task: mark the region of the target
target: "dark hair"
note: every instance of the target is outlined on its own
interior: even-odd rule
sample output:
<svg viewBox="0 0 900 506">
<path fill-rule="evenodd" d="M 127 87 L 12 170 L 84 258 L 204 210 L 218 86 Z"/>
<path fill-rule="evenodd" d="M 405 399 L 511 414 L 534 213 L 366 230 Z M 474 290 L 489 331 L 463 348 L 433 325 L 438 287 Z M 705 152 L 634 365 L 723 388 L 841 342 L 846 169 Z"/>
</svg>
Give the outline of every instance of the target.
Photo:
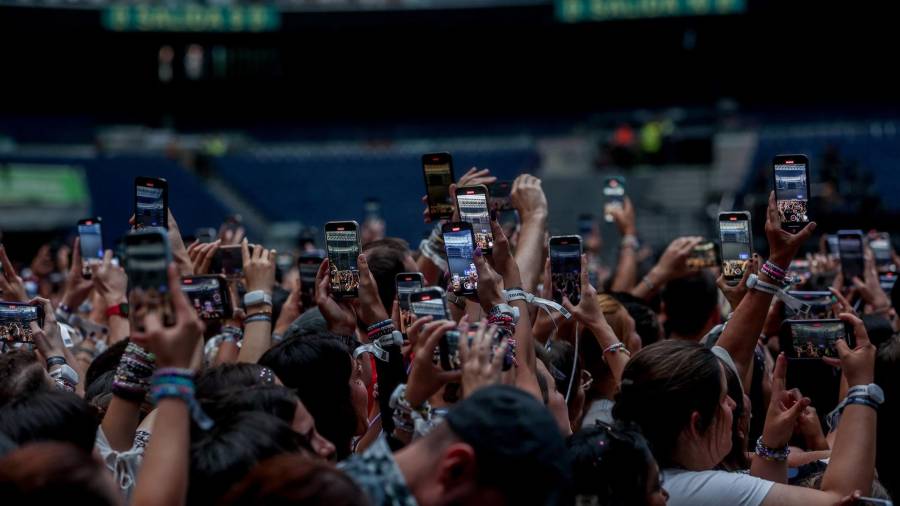
<svg viewBox="0 0 900 506">
<path fill-rule="evenodd" d="M 727 387 L 727 395 L 734 401 L 735 405 L 733 410 L 732 427 L 732 445 L 731 450 L 723 460 L 722 465 L 726 470 L 735 471 L 749 469 L 750 463 L 745 450 L 744 442 L 739 431 L 741 418 L 745 409 L 750 409 L 744 403 L 744 392 L 736 371 L 722 360 L 723 368 L 725 372 Z M 749 437 L 749 434 L 744 434 L 744 437 Z"/>
<path fill-rule="evenodd" d="M 546 358 L 545 364 L 550 372 L 554 376 L 557 391 L 562 394 L 564 398 L 568 398 L 570 402 L 574 399 L 576 390 L 580 388 L 580 382 L 582 367 L 581 356 L 576 360 L 574 347 L 570 342 L 559 340 L 552 340 L 549 349 L 544 350 Z M 571 381 L 571 391 L 568 389 Z"/>
<path fill-rule="evenodd" d="M 897 464 L 895 457 L 900 449 L 900 440 L 897 433 L 897 428 L 900 423 L 900 337 L 895 336 L 882 344 L 877 351 L 875 363 L 875 383 L 882 387 L 886 399 L 879 409 L 877 429 L 877 437 L 876 468 L 879 479 L 894 498 L 900 496 L 900 468 Z"/>
<path fill-rule="evenodd" d="M 396 293 L 395 278 L 397 274 L 405 271 L 404 260 L 409 254 L 408 244 L 401 239 L 385 238 L 367 244 L 363 251 L 366 255 L 370 270 L 377 285 L 380 299 L 386 311 L 390 314 Z"/>
<path fill-rule="evenodd" d="M 263 504 L 270 506 L 285 506 L 301 504 L 309 506 L 366 506 L 370 504 L 365 494 L 348 476 L 330 464 L 299 455 L 292 454 L 273 457 L 258 464 L 254 469 L 232 488 L 219 504 L 223 506 L 251 506 Z"/>
<path fill-rule="evenodd" d="M 664 326 L 667 336 L 674 333 L 684 336 L 695 336 L 703 331 L 705 325 L 718 304 L 718 290 L 711 273 L 703 270 L 694 275 L 669 282 L 665 287 L 661 295 L 665 307 L 666 319 Z"/>
<path fill-rule="evenodd" d="M 351 443 L 356 431 L 356 417 L 352 402 L 349 382 L 353 371 L 349 351 L 342 343 L 332 338 L 310 336 L 289 338 L 270 349 L 260 358 L 259 363 L 272 369 L 284 385 L 295 390 L 303 403 L 314 418 L 317 431 L 335 445 L 338 459 L 348 457 L 351 451 Z"/>
<path fill-rule="evenodd" d="M 206 398 L 201 401 L 201 405 L 204 410 L 213 420 L 226 419 L 236 413 L 242 412 L 255 411 L 263 412 L 275 416 L 289 424 L 293 421 L 299 399 L 293 391 L 286 387 L 275 385 L 262 385 L 239 389 L 229 389 L 218 395 Z"/>
<path fill-rule="evenodd" d="M 878 347 L 883 343 L 887 342 L 894 334 L 893 328 L 891 322 L 883 316 L 872 314 L 860 316 L 863 322 L 870 341 L 874 346 Z"/>
<path fill-rule="evenodd" d="M 573 434 L 567 441 L 568 455 L 572 462 L 574 489 L 576 503 L 601 504 L 605 506 L 628 506 L 645 504 L 652 466 L 655 462 L 646 441 L 636 427 L 612 426 L 598 421 L 597 425 L 585 428 Z"/>
<path fill-rule="evenodd" d="M 13 350 L 6 353 L 0 353 L 0 406 L 20 396 L 30 396 L 37 392 L 50 390 L 51 386 L 43 366 L 34 352 L 23 350 Z"/>
<path fill-rule="evenodd" d="M 50 390 L 43 392 L 39 392 L 27 397 L 16 398 L 0 408 L 0 431 L 20 445 L 38 441 L 57 441 L 70 443 L 90 453 L 94 445 L 99 422 L 96 409 L 75 394 L 60 390 Z"/>
<path fill-rule="evenodd" d="M 259 364 L 247 363 L 225 363 L 206 369 L 199 374 L 195 382 L 195 396 L 199 399 L 205 399 L 219 396 L 228 391 L 239 390 L 259 386 L 264 384 L 262 377 L 265 368 Z"/>
<path fill-rule="evenodd" d="M 108 371 L 115 371 L 130 340 L 126 338 L 110 346 L 96 357 L 89 366 L 85 374 L 85 386 L 93 383 L 99 376 Z"/>
<path fill-rule="evenodd" d="M 192 505 L 213 504 L 235 483 L 248 473 L 258 462 L 277 455 L 300 451 L 300 436 L 293 431 L 288 423 L 272 415 L 260 412 L 240 412 L 226 419 L 217 420 L 215 425 L 210 431 L 195 431 L 192 437 L 190 452 L 191 456 L 189 486 L 187 503 Z"/>
<path fill-rule="evenodd" d="M 112 384 L 116 373 L 115 369 L 105 372 L 99 376 L 92 382 L 86 385 L 84 399 L 89 403 L 97 408 L 101 414 L 105 413 L 108 407 L 112 397 Z"/>
<path fill-rule="evenodd" d="M 640 336 L 642 342 L 642 346 L 648 346 L 656 342 L 660 339 L 660 327 L 657 315 L 649 305 L 644 300 L 624 292 L 616 292 L 610 294 L 623 305 L 634 321 L 636 333 Z"/>
<path fill-rule="evenodd" d="M 117 505 L 119 501 L 108 475 L 108 471 L 88 453 L 70 444 L 54 442 L 40 442 L 26 445 L 8 455 L 0 461 L 0 495 L 6 504 L 62 504 Z"/>
<path fill-rule="evenodd" d="M 679 340 L 665 340 L 645 348 L 633 356 L 624 369 L 621 390 L 617 395 L 613 413 L 615 419 L 637 424 L 648 441 L 660 466 L 667 467 L 672 463 L 671 459 L 680 433 L 690 424 L 692 412 L 700 413 L 700 430 L 707 431 L 714 421 L 720 404 L 722 375 L 720 361 L 710 350 L 697 343 Z"/>
</svg>

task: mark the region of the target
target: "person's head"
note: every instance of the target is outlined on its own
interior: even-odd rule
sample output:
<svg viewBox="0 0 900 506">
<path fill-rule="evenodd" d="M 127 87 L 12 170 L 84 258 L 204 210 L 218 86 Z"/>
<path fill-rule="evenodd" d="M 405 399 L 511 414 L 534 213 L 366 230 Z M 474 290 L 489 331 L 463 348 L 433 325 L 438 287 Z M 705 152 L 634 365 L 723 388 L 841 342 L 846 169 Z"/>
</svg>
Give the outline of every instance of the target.
<svg viewBox="0 0 900 506">
<path fill-rule="evenodd" d="M 368 243 L 362 250 L 366 256 L 370 270 L 377 285 L 380 299 L 387 312 L 391 313 L 393 301 L 396 296 L 395 276 L 400 273 L 417 271 L 417 267 L 410 254 L 408 244 L 401 239 L 391 238 L 385 238 Z"/>
<path fill-rule="evenodd" d="M 539 401 L 524 391 L 508 386 L 496 385 L 479 389 L 451 409 L 444 421 L 427 435 L 396 453 L 395 458 L 416 501 L 422 506 L 441 504 L 544 504 L 569 485 L 570 466 L 566 458 L 564 441 L 551 414 Z"/>
<path fill-rule="evenodd" d="M 567 441 L 569 458 L 572 462 L 572 469 L 575 499 L 575 504 L 601 504 L 605 506 L 658 506 L 666 504 L 668 493 L 662 488 L 657 464 L 644 438 L 636 427 L 612 426 L 599 422 L 594 426 L 585 428 L 572 435 Z"/>
<path fill-rule="evenodd" d="M 99 421 L 96 410 L 76 394 L 59 390 L 48 390 L 16 398 L 0 408 L 0 431 L 19 445 L 23 445 L 30 442 L 47 441 L 68 442 L 87 452 L 91 451 L 94 445 Z"/>
<path fill-rule="evenodd" d="M 129 343 L 129 339 L 123 339 L 109 347 L 101 353 L 92 361 L 85 374 L 84 384 L 89 385 L 95 381 L 99 376 L 106 372 L 116 370 L 120 362 L 126 348 Z"/>
<path fill-rule="evenodd" d="M 877 347 L 886 342 L 892 337 L 894 333 L 892 324 L 888 319 L 880 315 L 870 314 L 861 316 L 871 343 Z"/>
<path fill-rule="evenodd" d="M 258 364 L 246 363 L 225 363 L 206 369 L 198 375 L 196 381 L 195 396 L 199 399 L 213 398 L 228 391 L 237 390 L 273 384 L 274 376 L 270 369 Z"/>
<path fill-rule="evenodd" d="M 318 432 L 336 446 L 338 460 L 349 456 L 351 442 L 354 436 L 363 434 L 367 428 L 367 392 L 361 377 L 362 370 L 358 361 L 354 360 L 344 344 L 331 338 L 309 336 L 301 338 L 291 338 L 283 341 L 266 352 L 260 359 L 259 363 L 272 369 L 284 385 L 295 390 L 303 403 L 314 418 Z"/>
<path fill-rule="evenodd" d="M 641 346 L 648 346 L 656 342 L 664 337 L 657 315 L 649 305 L 644 300 L 625 292 L 617 292 L 610 294 L 622 304 L 634 321 L 636 334 L 640 337 Z"/>
<path fill-rule="evenodd" d="M 85 390 L 84 400 L 96 407 L 102 418 L 106 411 L 112 398 L 112 385 L 116 372 L 115 370 L 107 371 L 100 375 L 92 382 L 86 385 Z"/>
<path fill-rule="evenodd" d="M 731 449 L 732 413 L 735 402 L 729 397 L 724 366 L 711 350 L 697 343 L 680 340 L 665 340 L 645 348 L 631 358 L 623 373 L 621 389 L 612 412 L 617 420 L 636 423 L 649 443 L 658 463 L 664 468 L 675 466 L 691 470 L 708 470 L 719 464 Z"/>
<path fill-rule="evenodd" d="M 667 336 L 697 341 L 715 325 L 719 318 L 718 289 L 710 272 L 703 270 L 693 275 L 674 280 L 666 284 L 661 294 L 662 302 L 662 310 L 665 315 L 665 329 Z"/>
<path fill-rule="evenodd" d="M 20 396 L 30 396 L 37 392 L 50 390 L 54 384 L 35 353 L 31 351 L 21 350 L 13 350 L 6 353 L 0 353 L 0 406 Z"/>
<path fill-rule="evenodd" d="M 187 504 L 196 505 L 213 504 L 260 461 L 282 454 L 302 452 L 301 436 L 292 429 L 290 424 L 275 416 L 263 412 L 248 411 L 237 413 L 225 419 L 216 420 L 214 427 L 208 431 L 194 431 L 191 442 L 189 487 Z"/>
<path fill-rule="evenodd" d="M 69 444 L 57 442 L 41 442 L 26 445 L 12 452 L 0 460 L 0 496 L 5 504 L 67 504 L 109 506 L 123 504 L 111 475 L 103 465 L 92 457 L 90 453 Z"/>
<path fill-rule="evenodd" d="M 214 420 L 225 419 L 239 412 L 257 411 L 270 414 L 288 423 L 300 435 L 303 448 L 322 458 L 327 459 L 334 455 L 335 449 L 334 445 L 320 435 L 315 428 L 315 420 L 299 399 L 294 391 L 286 387 L 277 385 L 259 385 L 236 389 L 225 390 L 219 395 L 208 397 L 201 401 L 201 405 L 206 413 Z"/>
<path fill-rule="evenodd" d="M 221 502 L 219 506 L 252 506 L 262 504 L 273 506 L 307 505 L 312 506 L 366 506 L 370 504 L 362 490 L 345 474 L 331 465 L 301 455 L 289 454 L 274 457 L 261 462 L 239 482 L 235 484 Z"/>
<path fill-rule="evenodd" d="M 732 446 L 730 451 L 723 460 L 722 465 L 727 470 L 735 471 L 749 469 L 750 462 L 747 456 L 749 438 L 750 418 L 750 399 L 744 391 L 736 371 L 722 361 L 727 384 L 728 395 L 735 404 L 732 419 Z"/>
<path fill-rule="evenodd" d="M 538 348 L 540 352 L 539 357 L 543 355 L 543 360 L 554 380 L 557 392 L 562 395 L 563 399 L 569 398 L 567 403 L 570 423 L 573 423 L 580 419 L 585 405 L 585 388 L 589 386 L 585 379 L 586 375 L 582 367 L 581 357 L 576 357 L 574 347 L 571 343 L 560 340 L 552 340 L 549 349 Z"/>
<path fill-rule="evenodd" d="M 880 481 L 895 498 L 900 494 L 900 466 L 897 466 L 895 457 L 900 451 L 900 440 L 896 429 L 900 423 L 900 337 L 895 336 L 882 344 L 877 351 L 875 365 L 875 383 L 883 388 L 885 396 L 885 401 L 879 409 L 877 429 L 877 440 L 876 467 Z"/>
</svg>

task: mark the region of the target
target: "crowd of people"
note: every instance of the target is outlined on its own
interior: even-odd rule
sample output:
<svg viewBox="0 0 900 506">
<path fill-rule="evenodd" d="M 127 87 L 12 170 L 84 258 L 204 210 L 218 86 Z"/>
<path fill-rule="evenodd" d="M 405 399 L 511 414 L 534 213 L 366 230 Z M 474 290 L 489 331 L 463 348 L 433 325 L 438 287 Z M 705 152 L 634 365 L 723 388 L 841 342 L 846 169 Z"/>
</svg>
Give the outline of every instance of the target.
<svg viewBox="0 0 900 506">
<path fill-rule="evenodd" d="M 491 253 L 474 252 L 476 295 L 448 299 L 446 320 L 413 315 L 401 323 L 395 284 L 398 272 L 421 272 L 427 286 L 448 287 L 447 259 L 439 225 L 415 249 L 397 238 L 367 236 L 358 259 L 358 296 L 352 299 L 332 297 L 334 269 L 326 258 L 317 271 L 313 296 L 306 305 L 297 268 L 278 270 L 275 252 L 232 232 L 212 242 L 185 244 L 171 212 L 167 231 L 173 261 L 166 271 L 172 307 L 130 311 L 136 301 L 126 271 L 109 250 L 85 278 L 77 239 L 54 259 L 44 250 L 30 263 L 14 264 L 1 246 L 0 300 L 42 306 L 44 324 L 30 323 L 33 343 L 0 343 L 0 500 L 3 504 L 192 505 L 323 505 L 426 506 L 450 504 L 677 505 L 839 505 L 900 494 L 900 466 L 896 466 L 900 352 L 896 314 L 900 293 L 882 291 L 871 257 L 863 279 L 835 277 L 835 314 L 853 330 L 855 343 L 836 341 L 837 357 L 814 361 L 825 369 L 804 369 L 778 350 L 778 329 L 783 319 L 776 292 L 789 285 L 788 266 L 815 234 L 815 222 L 794 234 L 781 229 L 781 212 L 771 194 L 765 226 L 769 256 L 753 255 L 738 283 L 728 283 L 716 268 L 692 269 L 688 262 L 701 237 L 675 237 L 648 270 L 640 266 L 640 233 L 630 200 L 611 212 L 622 237 L 617 262 L 598 270 L 589 247 L 581 259 L 579 301 L 561 297 L 562 311 L 540 301 L 553 298 L 553 278 L 547 253 L 548 202 L 539 178 L 525 174 L 514 180 L 509 197 L 520 221 L 507 235 L 497 221 L 491 223 L 494 244 Z M 203 321 L 181 289 L 181 276 L 208 274 L 217 247 L 237 244 L 242 250 L 243 274 L 228 284 L 235 310 L 228 319 Z M 813 396 L 794 387 L 795 371 L 836 377 L 833 405 L 813 404 Z M 490 171 L 472 169 L 460 178 L 459 185 L 491 184 Z M 450 369 L 437 360 L 450 335 L 458 342 Z M 64 273 L 64 283 L 45 282 L 53 272 Z"/>
<path fill-rule="evenodd" d="M 808 221 L 807 213 L 808 201 L 804 200 L 778 200 L 778 209 L 782 220 L 792 222 L 798 222 L 803 223 Z"/>
</svg>

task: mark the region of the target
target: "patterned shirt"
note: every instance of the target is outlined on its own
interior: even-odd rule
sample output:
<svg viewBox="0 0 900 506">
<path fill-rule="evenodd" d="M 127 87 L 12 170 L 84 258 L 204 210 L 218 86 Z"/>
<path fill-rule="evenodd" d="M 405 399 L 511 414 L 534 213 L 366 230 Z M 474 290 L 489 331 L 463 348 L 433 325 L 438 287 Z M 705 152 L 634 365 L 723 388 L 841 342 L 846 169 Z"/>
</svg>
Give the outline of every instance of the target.
<svg viewBox="0 0 900 506">
<path fill-rule="evenodd" d="M 385 438 L 382 434 L 364 453 L 356 455 L 338 465 L 367 495 L 373 506 L 417 506 L 417 502 L 407 487 L 405 479 L 395 461 Z"/>
</svg>

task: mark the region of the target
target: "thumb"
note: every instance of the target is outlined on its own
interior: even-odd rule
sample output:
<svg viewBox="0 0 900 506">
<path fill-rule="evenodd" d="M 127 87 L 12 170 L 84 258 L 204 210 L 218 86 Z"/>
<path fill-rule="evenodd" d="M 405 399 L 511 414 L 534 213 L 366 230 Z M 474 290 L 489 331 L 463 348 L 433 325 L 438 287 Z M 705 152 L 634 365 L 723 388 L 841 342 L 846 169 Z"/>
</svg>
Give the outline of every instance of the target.
<svg viewBox="0 0 900 506">
<path fill-rule="evenodd" d="M 566 295 L 563 295 L 562 303 L 561 303 L 563 307 L 569 311 L 571 313 L 575 314 L 576 308 L 571 302 Z"/>
<path fill-rule="evenodd" d="M 811 406 L 811 399 L 807 397 L 803 397 L 790 408 L 786 412 L 790 419 L 796 420 L 803 414 L 807 407 Z"/>
</svg>

